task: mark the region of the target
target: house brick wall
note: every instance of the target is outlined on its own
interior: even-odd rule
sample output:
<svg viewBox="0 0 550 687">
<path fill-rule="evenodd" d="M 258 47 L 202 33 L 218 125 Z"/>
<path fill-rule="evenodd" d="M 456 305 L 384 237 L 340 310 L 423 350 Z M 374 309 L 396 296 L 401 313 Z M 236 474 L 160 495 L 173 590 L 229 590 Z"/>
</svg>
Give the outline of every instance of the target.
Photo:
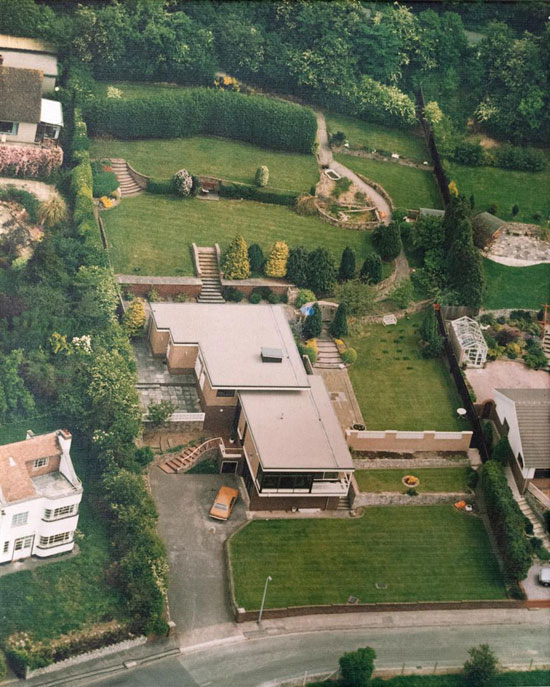
<svg viewBox="0 0 550 687">
<path fill-rule="evenodd" d="M 198 346 L 188 346 L 172 345 L 170 349 L 167 361 L 168 361 L 168 367 L 171 373 L 181 373 L 185 371 L 189 371 L 194 369 L 195 364 L 198 352 Z"/>
<path fill-rule="evenodd" d="M 284 496 L 260 496 L 253 488 L 250 497 L 250 510 L 281 511 L 289 511 L 294 508 L 303 509 L 337 510 L 339 500 L 338 497 L 316 497 L 296 496 L 291 494 Z"/>
<path fill-rule="evenodd" d="M 165 357 L 170 335 L 169 331 L 159 331 L 156 326 L 153 320 L 151 323 L 149 335 L 149 342 L 153 355 L 161 357 Z"/>
<path fill-rule="evenodd" d="M 414 432 L 400 432 L 395 430 L 379 431 L 372 431 L 346 430 L 346 439 L 349 447 L 356 451 L 414 452 L 421 451 L 445 451 L 460 452 L 467 451 L 470 446 L 472 435 L 472 431 L 454 432 L 438 432 L 434 431 Z"/>
</svg>

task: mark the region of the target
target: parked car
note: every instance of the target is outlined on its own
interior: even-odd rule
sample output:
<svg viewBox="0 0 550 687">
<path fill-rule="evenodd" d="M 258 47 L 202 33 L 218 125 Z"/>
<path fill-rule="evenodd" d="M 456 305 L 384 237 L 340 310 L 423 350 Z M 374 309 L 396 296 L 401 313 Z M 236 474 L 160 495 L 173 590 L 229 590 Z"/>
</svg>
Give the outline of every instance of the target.
<svg viewBox="0 0 550 687">
<path fill-rule="evenodd" d="M 544 586 L 549 587 L 550 585 L 550 566 L 546 565 L 541 568 L 539 572 L 538 578 L 540 583 Z"/>
<path fill-rule="evenodd" d="M 227 520 L 230 516 L 233 508 L 238 498 L 239 493 L 236 489 L 224 486 L 222 486 L 218 492 L 213 505 L 210 511 L 210 517 L 221 520 Z"/>
</svg>

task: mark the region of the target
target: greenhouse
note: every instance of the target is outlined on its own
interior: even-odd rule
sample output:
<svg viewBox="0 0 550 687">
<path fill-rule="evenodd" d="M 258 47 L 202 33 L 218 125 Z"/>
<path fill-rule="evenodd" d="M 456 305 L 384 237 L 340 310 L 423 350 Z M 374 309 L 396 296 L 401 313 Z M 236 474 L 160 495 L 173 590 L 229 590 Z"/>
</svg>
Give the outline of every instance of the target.
<svg viewBox="0 0 550 687">
<path fill-rule="evenodd" d="M 463 316 L 451 322 L 450 333 L 453 346 L 458 362 L 461 366 L 463 363 L 468 367 L 482 367 L 486 362 L 488 347 L 478 322 L 468 316 Z"/>
</svg>

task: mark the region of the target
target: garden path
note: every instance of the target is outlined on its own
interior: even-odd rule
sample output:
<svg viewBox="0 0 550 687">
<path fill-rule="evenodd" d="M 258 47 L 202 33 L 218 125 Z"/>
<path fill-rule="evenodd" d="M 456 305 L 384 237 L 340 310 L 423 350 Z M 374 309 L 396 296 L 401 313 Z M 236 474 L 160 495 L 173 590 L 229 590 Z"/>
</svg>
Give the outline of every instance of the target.
<svg viewBox="0 0 550 687">
<path fill-rule="evenodd" d="M 350 148 L 349 149 L 342 147 L 337 150 L 337 153 L 358 157 L 377 160 L 414 168 L 427 170 L 433 172 L 434 168 L 433 165 L 420 163 L 402 157 L 389 159 L 385 156 L 377 153 L 372 153 L 367 151 Z"/>
<path fill-rule="evenodd" d="M 34 194 L 38 199 L 40 201 L 44 201 L 53 196 L 58 196 L 58 193 L 54 186 L 48 184 L 40 181 L 7 177 L 0 177 L 0 186 L 5 186 L 12 185 Z"/>
<path fill-rule="evenodd" d="M 326 165 L 335 170 L 342 176 L 348 177 L 360 191 L 366 194 L 368 198 L 372 201 L 384 218 L 383 223 L 387 225 L 391 220 L 391 210 L 389 205 L 383 196 L 357 176 L 354 172 L 340 163 L 334 160 L 332 151 L 329 144 L 326 123 L 324 115 L 320 111 L 316 111 L 316 115 L 318 124 L 318 160 L 320 166 Z"/>
<path fill-rule="evenodd" d="M 402 249 L 395 261 L 395 270 L 391 278 L 386 280 L 386 284 L 382 283 L 380 288 L 374 300 L 377 302 L 385 299 L 393 288 L 403 280 L 409 278 L 411 271 L 408 261 Z"/>
</svg>

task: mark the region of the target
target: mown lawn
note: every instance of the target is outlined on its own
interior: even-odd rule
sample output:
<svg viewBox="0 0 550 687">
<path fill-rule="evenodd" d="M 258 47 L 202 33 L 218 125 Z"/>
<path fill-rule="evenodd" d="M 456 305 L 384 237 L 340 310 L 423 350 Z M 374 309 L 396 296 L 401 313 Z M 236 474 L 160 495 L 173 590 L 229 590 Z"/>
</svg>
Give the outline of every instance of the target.
<svg viewBox="0 0 550 687">
<path fill-rule="evenodd" d="M 259 609 L 266 576 L 272 575 L 266 599 L 266 608 L 310 604 L 346 603 L 351 594 L 364 603 L 391 601 L 438 601 L 505 598 L 505 590 L 497 562 L 493 554 L 481 519 L 458 512 L 449 505 L 418 507 L 370 507 L 361 518 L 252 521 L 230 540 L 230 555 L 237 604 L 246 609 Z M 387 584 L 387 589 L 376 589 L 377 582 Z"/>
<path fill-rule="evenodd" d="M 462 405 L 455 385 L 442 359 L 424 359 L 421 354 L 418 330 L 424 313 L 402 319 L 394 326 L 373 325 L 365 326 L 358 334 L 345 338 L 348 345 L 356 349 L 358 356 L 357 362 L 348 370 L 368 430 L 409 430 L 416 431 L 427 430 L 452 431 L 469 429 L 467 422 L 458 418 L 455 410 Z"/>
<path fill-rule="evenodd" d="M 371 252 L 370 234 L 336 228 L 314 217 L 300 217 L 291 208 L 248 201 L 222 199 L 218 201 L 191 199 L 185 200 L 170 196 L 143 194 L 124 199 L 119 206 L 102 214 L 106 226 L 115 272 L 129 274 L 138 272 L 144 275 L 164 275 L 193 274 L 190 250 L 191 242 L 204 247 L 219 242 L 222 252 L 237 233 L 241 233 L 249 244 L 256 242 L 267 252 L 276 240 L 285 240 L 291 247 L 301 245 L 311 249 L 324 246 L 332 253 L 338 265 L 343 249 L 348 245 L 354 248 L 360 262 Z"/>
<path fill-rule="evenodd" d="M 165 83 L 137 82 L 116 81 L 112 82 L 95 82 L 95 95 L 103 97 L 107 95 L 107 87 L 112 86 L 118 88 L 121 92 L 121 98 L 133 98 L 150 97 L 159 94 L 174 93 L 188 87 L 175 84 L 169 85 Z"/>
<path fill-rule="evenodd" d="M 455 163 L 445 162 L 450 178 L 456 182 L 460 193 L 464 194 L 469 198 L 473 193 L 475 202 L 475 210 L 484 211 L 492 204 L 496 204 L 496 214 L 504 220 L 542 224 L 550 217 L 550 169 L 538 173 L 507 170 L 491 167 L 469 167 Z M 512 209 L 516 203 L 520 209 L 516 217 L 512 216 Z M 537 221 L 534 217 L 535 212 L 542 212 L 542 219 Z"/>
<path fill-rule="evenodd" d="M 86 451 L 78 447 L 74 439 L 71 454 L 76 470 L 84 485 L 84 496 L 80 508 L 78 530 L 85 535 L 78 543 L 81 552 L 74 557 L 44 564 L 32 571 L 22 571 L 0 577 L 0 639 L 18 631 L 28 632 L 37 639 L 48 639 L 90 624 L 114 618 L 124 618 L 124 601 L 116 589 L 106 583 L 106 570 L 110 563 L 110 544 L 105 527 L 89 504 L 90 491 L 86 471 L 88 457 Z M 37 431 L 47 431 L 53 427 L 41 427 L 31 422 L 27 424 Z M 21 436 L 15 431 L 15 438 L 10 440 L 17 440 Z"/>
<path fill-rule="evenodd" d="M 340 130 L 345 133 L 351 147 L 366 147 L 370 149 L 383 150 L 403 156 L 415 161 L 421 162 L 431 159 L 420 130 L 410 130 L 388 127 L 383 125 L 333 113 L 326 113 L 326 120 L 329 133 L 335 133 Z"/>
<path fill-rule="evenodd" d="M 484 264 L 487 282 L 487 288 L 483 306 L 489 309 L 512 308 L 538 309 L 545 303 L 550 302 L 550 264 L 546 263 L 525 267 L 512 267 L 496 263 L 488 259 L 484 259 Z"/>
<path fill-rule="evenodd" d="M 396 207 L 411 209 L 417 209 L 421 207 L 434 208 L 438 209 L 443 207 L 442 201 L 436 183 L 434 175 L 429 171 L 401 165 L 391 161 L 387 162 L 356 157 L 343 154 L 335 156 L 337 160 L 355 172 L 363 175 L 382 185 L 391 197 Z"/>
<path fill-rule="evenodd" d="M 407 488 L 401 480 L 407 475 L 413 475 L 419 478 L 419 484 L 415 489 L 419 492 L 463 492 L 467 490 L 467 477 L 468 469 L 464 467 L 456 467 L 454 468 L 425 468 L 417 469 L 411 468 L 407 470 L 395 469 L 374 469 L 356 470 L 355 475 L 361 491 L 374 493 L 387 492 L 404 492 Z"/>
<path fill-rule="evenodd" d="M 182 168 L 187 168 L 192 174 L 208 175 L 253 185 L 256 169 L 264 164 L 270 169 L 268 188 L 279 188 L 289 190 L 309 192 L 311 187 L 317 183 L 319 176 L 317 165 L 314 156 L 264 149 L 248 143 L 209 136 L 198 136 L 193 138 L 154 139 L 131 141 L 93 139 L 90 154 L 96 158 L 104 158 L 115 157 L 124 158 L 138 171 L 149 176 L 160 178 L 170 177 Z"/>
</svg>

